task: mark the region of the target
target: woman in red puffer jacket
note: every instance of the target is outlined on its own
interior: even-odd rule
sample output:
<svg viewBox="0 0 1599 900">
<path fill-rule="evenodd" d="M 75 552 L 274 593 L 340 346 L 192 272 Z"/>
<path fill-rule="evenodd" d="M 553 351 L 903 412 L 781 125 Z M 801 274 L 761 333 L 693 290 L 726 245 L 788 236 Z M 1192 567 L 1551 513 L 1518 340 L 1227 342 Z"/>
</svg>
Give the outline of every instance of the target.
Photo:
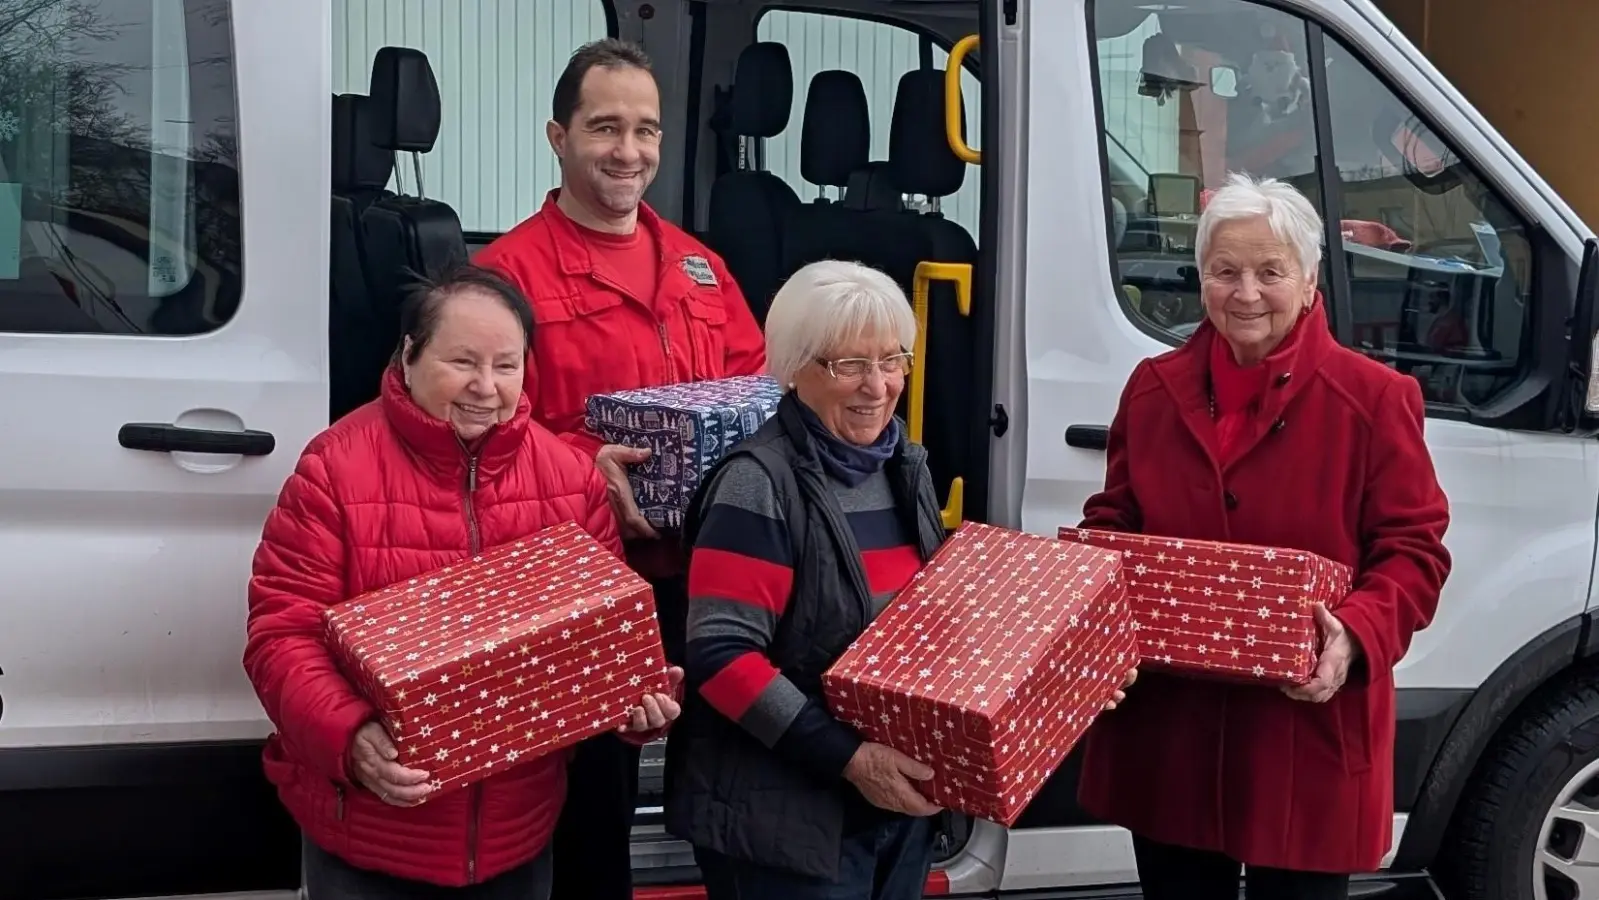
<svg viewBox="0 0 1599 900">
<path fill-rule="evenodd" d="M 263 753 L 266 773 L 305 835 L 306 879 L 311 900 L 414 896 L 418 882 L 449 887 L 463 900 L 548 897 L 551 866 L 548 844 L 565 794 L 566 752 L 552 754 L 428 803 L 428 773 L 403 767 L 373 708 L 338 670 L 323 640 L 323 612 L 328 606 L 572 519 L 619 557 L 622 550 L 604 482 L 591 461 L 530 421 L 522 384 L 530 324 L 527 302 L 515 288 L 490 272 L 468 266 L 418 292 L 402 313 L 403 343 L 383 381 L 381 397 L 338 421 L 307 445 L 265 526 L 250 580 L 245 668 L 276 730 Z M 678 715 L 673 697 L 643 696 L 626 731 L 645 742 Z"/>
</svg>

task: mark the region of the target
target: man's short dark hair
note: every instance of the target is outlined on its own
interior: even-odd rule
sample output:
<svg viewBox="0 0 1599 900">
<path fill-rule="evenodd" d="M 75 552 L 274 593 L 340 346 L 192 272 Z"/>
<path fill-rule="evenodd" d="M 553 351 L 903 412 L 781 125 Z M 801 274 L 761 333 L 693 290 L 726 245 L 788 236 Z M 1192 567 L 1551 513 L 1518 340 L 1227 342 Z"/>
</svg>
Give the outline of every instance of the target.
<svg viewBox="0 0 1599 900">
<path fill-rule="evenodd" d="M 605 38 L 581 46 L 572 55 L 555 85 L 552 104 L 552 119 L 565 128 L 569 127 L 580 102 L 582 83 L 589 71 L 596 67 L 612 68 L 636 68 L 652 74 L 651 61 L 643 49 L 636 44 L 616 38 Z"/>
</svg>

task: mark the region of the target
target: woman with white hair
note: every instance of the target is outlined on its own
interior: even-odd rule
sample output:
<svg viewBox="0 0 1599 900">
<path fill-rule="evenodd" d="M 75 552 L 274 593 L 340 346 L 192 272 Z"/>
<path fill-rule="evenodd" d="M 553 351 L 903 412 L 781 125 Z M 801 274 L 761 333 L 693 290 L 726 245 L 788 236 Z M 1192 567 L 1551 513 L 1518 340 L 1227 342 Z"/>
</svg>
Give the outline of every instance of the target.
<svg viewBox="0 0 1599 900">
<path fill-rule="evenodd" d="M 944 533 L 923 448 L 908 442 L 894 411 L 912 361 L 916 324 L 903 292 L 891 277 L 850 262 L 823 261 L 802 268 L 775 294 L 766 321 L 768 372 L 788 389 L 774 417 L 721 464 L 689 513 L 684 540 L 691 543 L 685 710 L 668 741 L 667 828 L 693 845 L 710 900 L 752 897 L 919 899 L 932 857 L 930 816 L 938 812 L 913 786 L 931 770 L 887 747 L 867 742 L 828 712 L 820 693 L 820 676 L 943 541 Z"/>
<path fill-rule="evenodd" d="M 765 321 L 768 370 L 787 390 L 775 416 L 717 467 L 689 512 L 683 535 L 691 545 L 684 710 L 667 740 L 667 829 L 692 844 L 710 900 L 741 898 L 920 900 L 931 863 L 933 832 L 929 817 L 939 812 L 914 786 L 932 774 L 925 764 L 863 737 L 830 715 L 821 694 L 820 678 L 946 538 L 923 448 L 909 442 L 894 410 L 904 389 L 916 328 L 907 298 L 892 278 L 851 262 L 823 261 L 802 268 L 776 293 Z"/>
<path fill-rule="evenodd" d="M 1307 199 L 1286 183 L 1235 175 L 1212 197 L 1198 224 L 1197 253 L 1206 319 L 1184 346 L 1140 363 L 1123 392 L 1110 432 L 1105 487 L 1085 503 L 1083 527 L 1304 549 L 1350 565 L 1356 577 L 1345 599 L 1315 613 L 1322 637 L 1314 679 L 1299 688 L 1279 688 L 1146 672 L 1116 711 L 1099 719 L 1087 737 L 1079 799 L 1090 815 L 1131 830 L 1144 897 L 1150 900 L 1237 900 L 1240 871 L 1250 900 L 1346 898 L 1350 873 L 1376 870 L 1391 844 L 1395 710 L 1393 671 L 1416 632 L 1430 623 L 1452 561 L 1442 542 L 1450 515 L 1423 437 L 1424 406 L 1416 381 L 1335 343 L 1317 286 L 1324 224 Z"/>
</svg>

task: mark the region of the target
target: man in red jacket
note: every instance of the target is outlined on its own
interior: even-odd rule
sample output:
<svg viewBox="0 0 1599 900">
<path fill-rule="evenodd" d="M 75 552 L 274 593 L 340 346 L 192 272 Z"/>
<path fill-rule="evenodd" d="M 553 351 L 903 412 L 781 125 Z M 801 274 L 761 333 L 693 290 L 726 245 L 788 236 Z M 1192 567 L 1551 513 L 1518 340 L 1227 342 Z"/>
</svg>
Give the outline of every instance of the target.
<svg viewBox="0 0 1599 900">
<path fill-rule="evenodd" d="M 657 534 L 637 511 L 625 468 L 648 459 L 648 450 L 606 444 L 584 427 L 587 397 L 597 393 L 764 372 L 764 341 L 755 319 L 721 259 L 689 234 L 661 218 L 641 200 L 659 167 L 662 132 L 659 93 L 646 55 L 634 45 L 608 38 L 579 48 L 556 83 L 547 137 L 561 164 L 562 181 L 537 213 L 478 253 L 474 261 L 502 272 L 528 295 L 535 323 L 524 391 L 533 402 L 533 418 L 594 459 L 607 484 L 632 567 L 654 584 L 668 658 L 680 662 L 687 614 L 683 559 L 675 540 Z M 581 745 L 569 772 L 571 797 L 555 836 L 555 898 L 631 899 L 629 840 L 637 789 L 638 749 L 609 736 Z"/>
</svg>

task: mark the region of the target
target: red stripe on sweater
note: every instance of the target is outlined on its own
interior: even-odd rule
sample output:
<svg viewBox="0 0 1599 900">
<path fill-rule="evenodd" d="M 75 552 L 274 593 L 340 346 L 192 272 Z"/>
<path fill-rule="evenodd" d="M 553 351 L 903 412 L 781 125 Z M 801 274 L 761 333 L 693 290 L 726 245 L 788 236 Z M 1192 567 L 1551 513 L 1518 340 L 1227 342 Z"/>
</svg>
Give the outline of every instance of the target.
<svg viewBox="0 0 1599 900">
<path fill-rule="evenodd" d="M 756 651 L 749 651 L 735 658 L 701 686 L 700 693 L 711 706 L 733 721 L 738 721 L 779 673 L 765 655 Z"/>
<path fill-rule="evenodd" d="M 869 588 L 873 594 L 897 592 L 906 586 L 922 565 L 917 547 L 905 545 L 899 547 L 862 551 L 862 557 Z"/>
<path fill-rule="evenodd" d="M 788 567 L 733 552 L 706 547 L 694 549 L 688 577 L 687 591 L 690 597 L 706 597 L 743 602 L 781 615 L 785 609 L 793 581 L 793 571 Z"/>
</svg>

